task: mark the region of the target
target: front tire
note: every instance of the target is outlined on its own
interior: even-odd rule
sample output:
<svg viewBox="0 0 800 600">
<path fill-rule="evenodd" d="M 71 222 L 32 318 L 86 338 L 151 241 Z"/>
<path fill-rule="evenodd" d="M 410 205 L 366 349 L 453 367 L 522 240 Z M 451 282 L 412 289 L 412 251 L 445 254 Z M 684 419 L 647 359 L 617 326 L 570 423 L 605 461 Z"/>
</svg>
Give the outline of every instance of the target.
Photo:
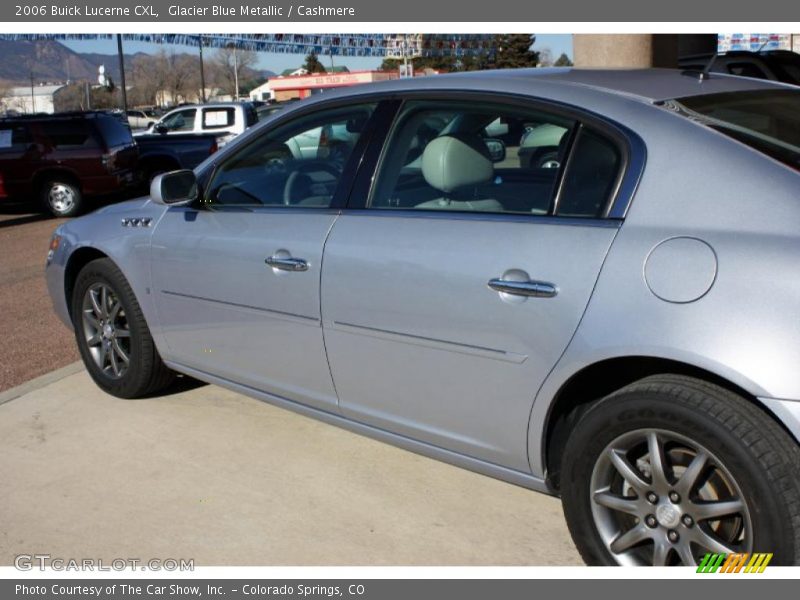
<svg viewBox="0 0 800 600">
<path fill-rule="evenodd" d="M 562 499 L 568 526 L 581 555 L 588 565 L 697 565 L 706 553 L 762 552 L 775 554 L 770 564 L 800 565 L 800 450 L 795 440 L 757 406 L 721 387 L 688 377 L 673 375 L 651 376 L 628 386 L 590 406 L 570 435 L 562 463 Z"/>
<path fill-rule="evenodd" d="M 140 307 L 129 284 L 120 270 L 110 259 L 104 258 L 89 262 L 79 273 L 73 291 L 71 309 L 72 319 L 79 351 L 89 374 L 100 388 L 108 393 L 121 398 L 139 398 L 153 394 L 167 387 L 174 378 L 174 373 L 164 365 L 158 353 Z"/>
</svg>

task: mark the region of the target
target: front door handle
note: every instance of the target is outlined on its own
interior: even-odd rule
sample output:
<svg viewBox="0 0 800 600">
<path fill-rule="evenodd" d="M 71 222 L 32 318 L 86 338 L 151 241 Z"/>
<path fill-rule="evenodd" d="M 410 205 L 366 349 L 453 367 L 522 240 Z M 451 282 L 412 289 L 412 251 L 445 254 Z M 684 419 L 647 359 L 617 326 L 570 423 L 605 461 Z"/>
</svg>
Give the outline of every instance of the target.
<svg viewBox="0 0 800 600">
<path fill-rule="evenodd" d="M 265 259 L 265 263 L 273 268 L 285 271 L 300 272 L 308 270 L 309 266 L 307 261 L 299 258 L 275 256 L 272 256 Z"/>
<path fill-rule="evenodd" d="M 499 292 L 518 296 L 548 298 L 556 296 L 558 291 L 556 286 L 550 283 L 539 281 L 516 281 L 497 278 L 489 280 L 488 285 L 492 290 Z"/>
</svg>

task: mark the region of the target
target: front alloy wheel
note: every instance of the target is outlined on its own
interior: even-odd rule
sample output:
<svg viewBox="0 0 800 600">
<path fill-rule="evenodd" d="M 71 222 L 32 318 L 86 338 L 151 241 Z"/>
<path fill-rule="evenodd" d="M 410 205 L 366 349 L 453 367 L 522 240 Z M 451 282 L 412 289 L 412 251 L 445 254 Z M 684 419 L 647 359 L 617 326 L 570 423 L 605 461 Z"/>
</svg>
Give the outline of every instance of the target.
<svg viewBox="0 0 800 600">
<path fill-rule="evenodd" d="M 107 258 L 100 258 L 85 265 L 78 274 L 72 292 L 71 313 L 76 339 L 81 356 L 89 374 L 101 389 L 113 395 L 123 398 L 138 398 L 150 395 L 166 388 L 174 378 L 174 373 L 165 366 L 159 355 L 140 306 L 129 283 L 115 263 Z"/>
<path fill-rule="evenodd" d="M 102 373 L 113 379 L 118 379 L 124 376 L 130 364 L 130 332 L 125 311 L 120 300 L 109 286 L 104 283 L 99 282 L 90 286 L 85 293 L 82 306 L 82 320 L 84 337 L 93 361 Z"/>
</svg>

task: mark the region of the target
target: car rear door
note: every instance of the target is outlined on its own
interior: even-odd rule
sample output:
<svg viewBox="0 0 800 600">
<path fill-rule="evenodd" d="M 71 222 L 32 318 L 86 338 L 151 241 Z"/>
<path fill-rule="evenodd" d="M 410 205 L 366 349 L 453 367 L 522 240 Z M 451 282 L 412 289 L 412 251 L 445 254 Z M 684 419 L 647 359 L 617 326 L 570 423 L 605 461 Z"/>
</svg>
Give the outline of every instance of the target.
<svg viewBox="0 0 800 600">
<path fill-rule="evenodd" d="M 361 104 L 321 110 L 285 119 L 220 159 L 210 174 L 202 176 L 202 201 L 194 206 L 169 208 L 152 235 L 152 280 L 166 359 L 192 369 L 284 398 L 335 412 L 337 401 L 327 362 L 321 329 L 319 283 L 324 243 L 346 197 L 355 170 L 347 164 L 343 170 L 321 153 L 310 159 L 293 156 L 288 145 L 294 138 L 327 123 L 346 123 L 354 118 L 366 128 L 375 105 Z M 356 149 L 347 160 L 356 162 L 364 148 Z"/>
<path fill-rule="evenodd" d="M 354 188 L 349 207 L 336 222 L 326 244 L 321 288 L 325 343 L 342 413 L 355 420 L 512 469 L 529 472 L 527 456 L 528 422 L 534 396 L 575 332 L 620 222 L 606 217 L 609 204 L 615 200 L 625 161 L 617 140 L 575 117 L 484 100 L 440 99 L 405 102 L 384 147 L 371 147 Z M 520 138 L 505 140 L 505 157 L 491 156 L 486 140 L 496 151 L 498 139 L 490 139 L 484 126 L 499 118 L 510 125 L 508 131 L 522 131 L 524 126 L 554 125 L 563 128 L 559 159 L 544 169 L 521 164 L 518 155 Z M 378 155 L 382 155 L 373 178 L 372 169 Z"/>
</svg>

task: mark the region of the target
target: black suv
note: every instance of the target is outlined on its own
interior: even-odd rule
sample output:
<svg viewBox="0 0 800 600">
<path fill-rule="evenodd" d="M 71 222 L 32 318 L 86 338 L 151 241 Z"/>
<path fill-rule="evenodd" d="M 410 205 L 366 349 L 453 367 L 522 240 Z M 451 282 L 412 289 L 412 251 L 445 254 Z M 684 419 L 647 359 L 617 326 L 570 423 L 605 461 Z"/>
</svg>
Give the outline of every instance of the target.
<svg viewBox="0 0 800 600">
<path fill-rule="evenodd" d="M 89 112 L 23 116 L 0 119 L 0 201 L 10 197 L 22 199 L 37 199 L 45 209 L 57 216 L 74 216 L 83 210 L 86 197 L 116 192 L 134 185 L 138 152 L 129 128 L 119 117 L 107 112 Z"/>
<path fill-rule="evenodd" d="M 800 86 L 800 54 L 786 50 L 770 50 L 761 52 L 731 51 L 715 55 L 709 71 L 754 78 L 771 80 Z M 679 67 L 686 70 L 701 71 L 705 70 L 711 61 L 713 55 L 709 54 L 688 56 L 679 59 Z"/>
</svg>

